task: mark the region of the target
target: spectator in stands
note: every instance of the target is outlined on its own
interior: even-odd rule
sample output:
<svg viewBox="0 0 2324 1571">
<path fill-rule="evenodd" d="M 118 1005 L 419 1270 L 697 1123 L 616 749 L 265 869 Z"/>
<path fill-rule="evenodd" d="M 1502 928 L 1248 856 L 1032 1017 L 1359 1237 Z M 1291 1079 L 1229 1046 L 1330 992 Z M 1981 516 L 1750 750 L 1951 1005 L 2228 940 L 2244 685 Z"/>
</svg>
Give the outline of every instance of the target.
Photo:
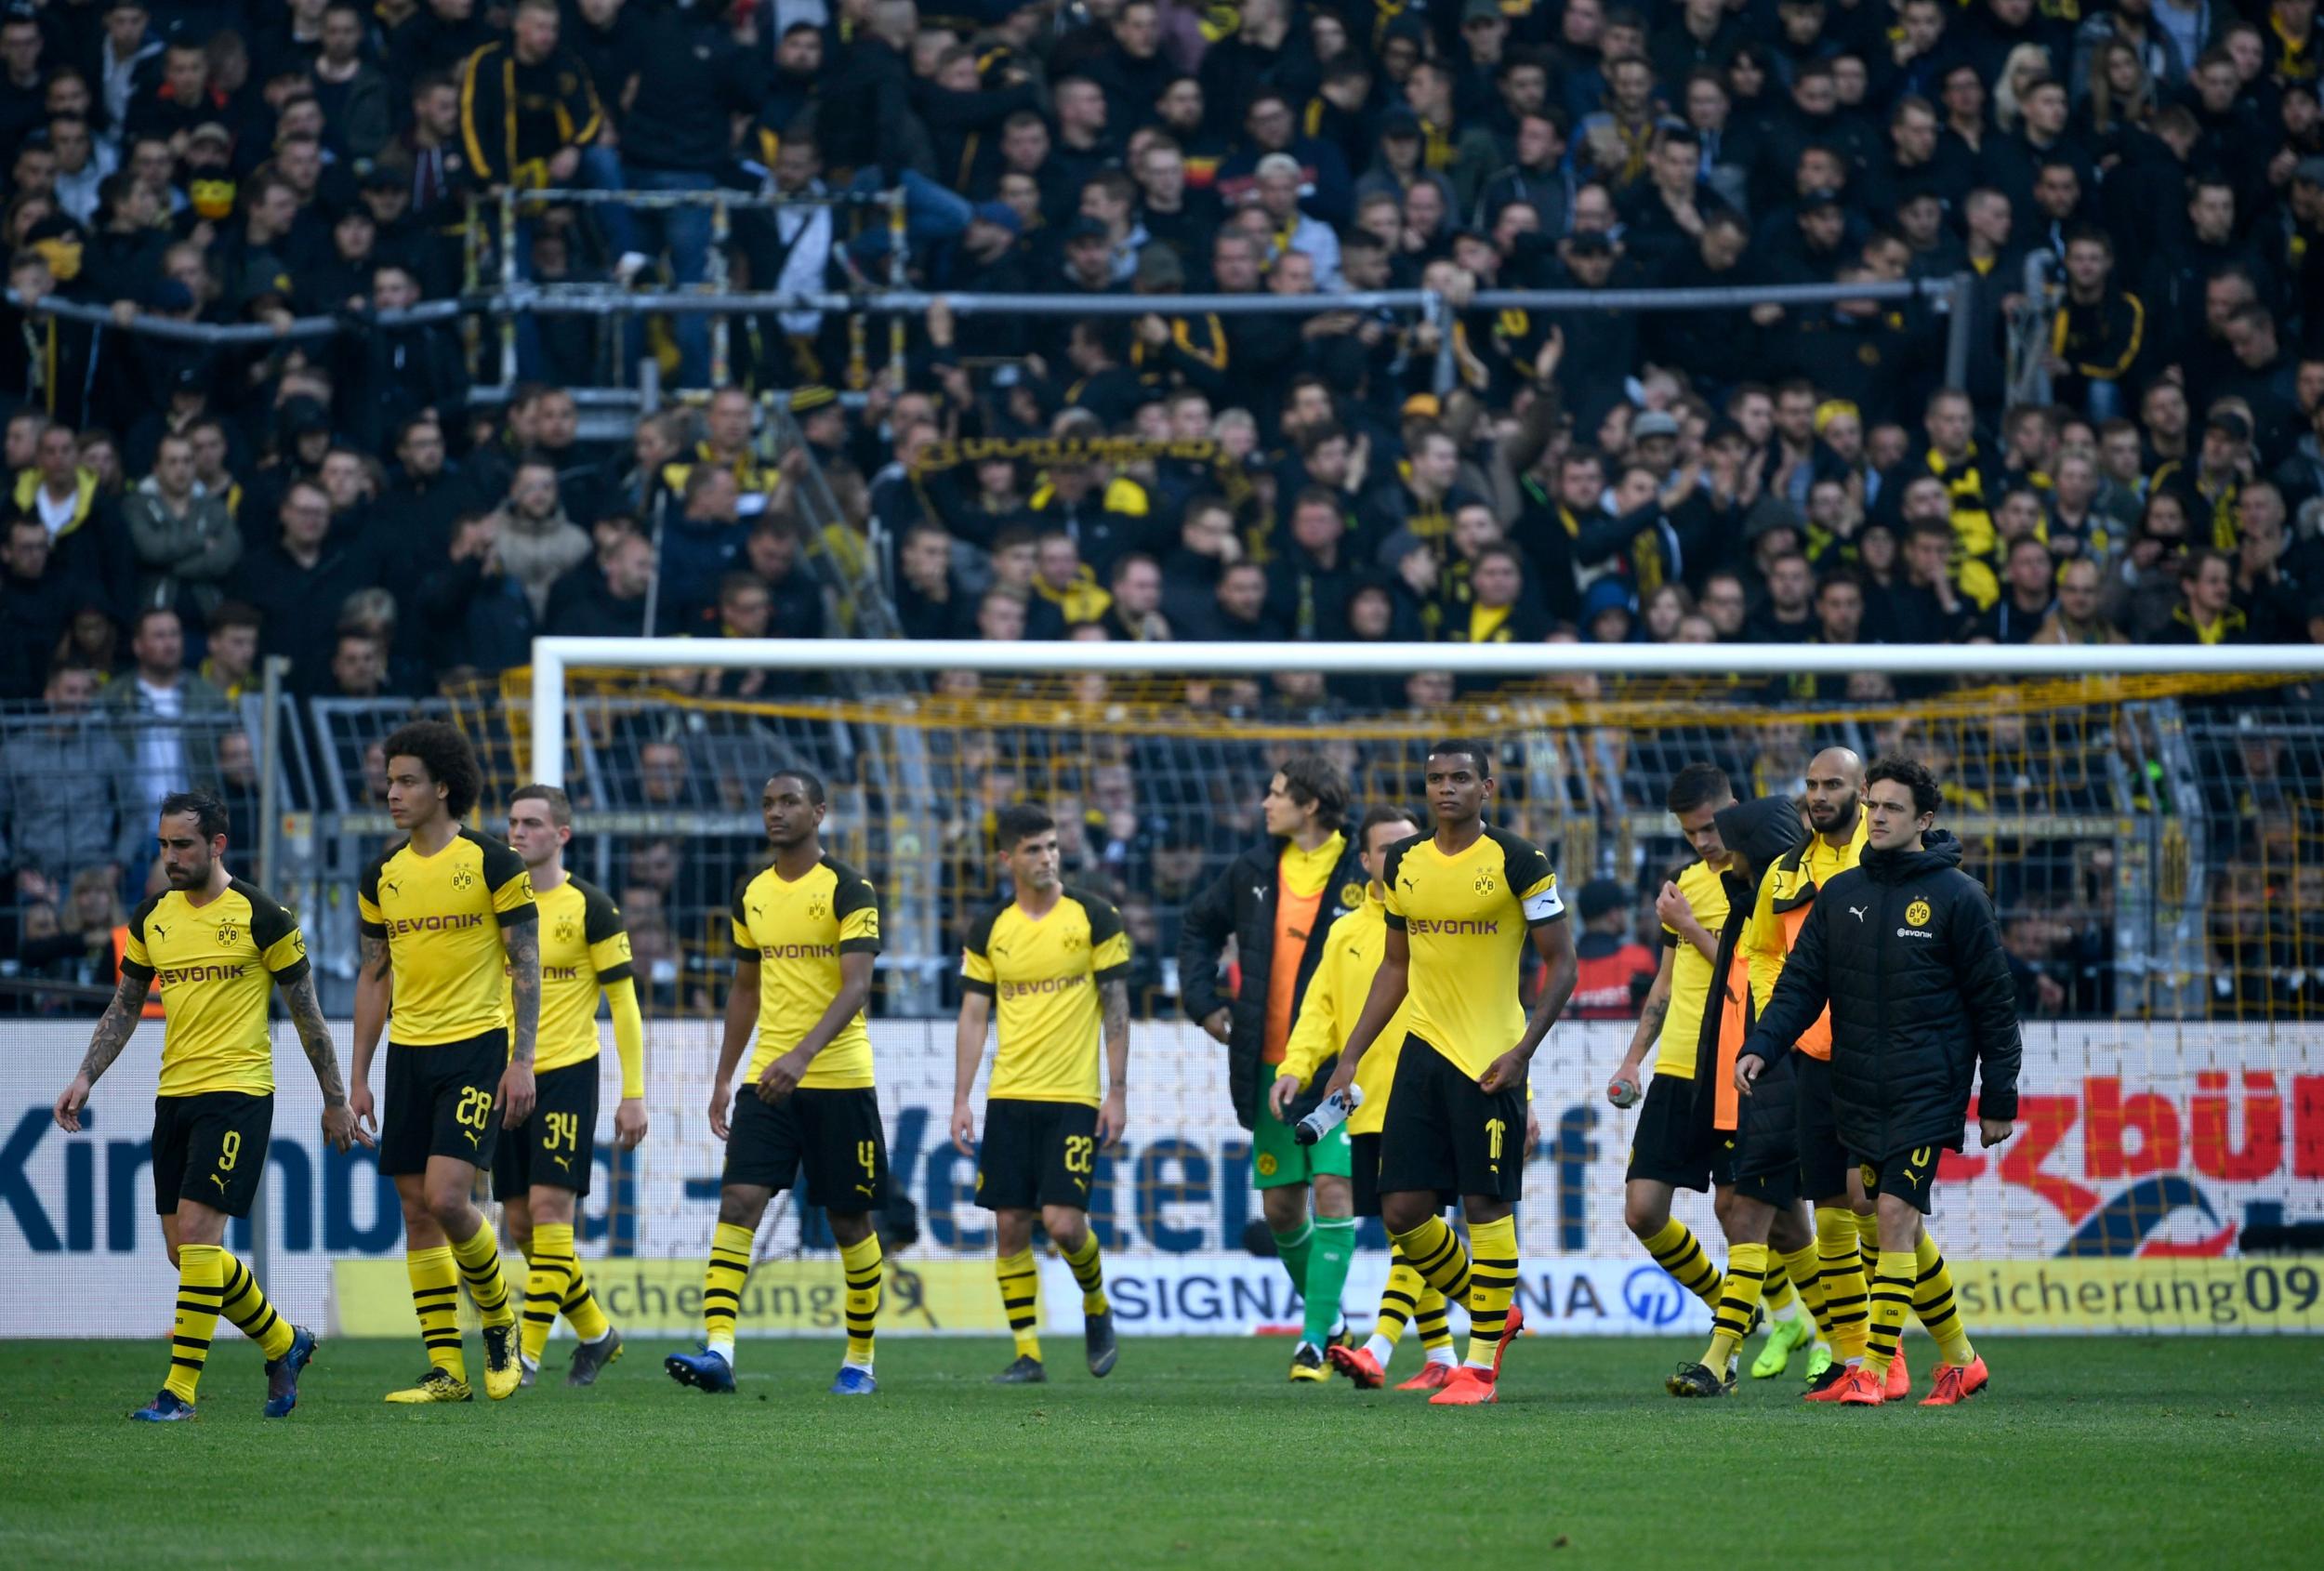
<svg viewBox="0 0 2324 1571">
<path fill-rule="evenodd" d="M 112 715 L 134 716 L 146 722 L 136 729 L 134 774 L 139 804 L 150 813 L 165 795 L 181 788 L 188 779 L 206 778 L 215 772 L 215 731 L 226 717 L 225 694 L 200 674 L 185 667 L 183 630 L 177 612 L 167 607 L 148 607 L 139 612 L 132 627 L 133 668 L 105 685 L 99 708 Z"/>
<path fill-rule="evenodd" d="M 187 437 L 172 434 L 161 439 L 152 471 L 122 504 L 123 521 L 138 563 L 136 603 L 141 607 L 163 607 L 200 623 L 225 600 L 229 575 L 241 559 L 244 542 L 223 499 L 199 489 L 195 476 L 192 443 Z"/>
<path fill-rule="evenodd" d="M 250 552 L 236 576 L 237 588 L 262 615 L 262 648 L 266 653 L 285 655 L 292 661 L 291 684 L 301 693 L 320 692 L 328 680 L 338 610 L 350 594 L 379 582 L 386 568 L 376 536 L 343 537 L 335 531 L 328 495 L 318 482 L 297 479 L 282 495 L 276 537 Z"/>
<path fill-rule="evenodd" d="M 75 600 L 74 587 L 56 563 L 48 532 L 37 517 L 19 515 L 7 521 L 5 547 L 0 547 L 0 699 L 29 699 L 40 694 L 45 671 L 61 644 Z"/>
<path fill-rule="evenodd" d="M 546 458 L 527 457 L 517 466 L 508 495 L 495 511 L 495 535 L 492 552 L 498 564 L 523 592 L 535 621 L 545 616 L 550 589 L 557 578 L 589 557 L 593 548 L 588 535 L 566 515 L 560 494 L 557 469 Z"/>
<path fill-rule="evenodd" d="M 2068 561 L 2058 574 L 2056 604 L 2030 641 L 2038 643 L 2088 644 L 2118 644 L 2129 641 L 2105 616 L 2102 607 L 2102 572 L 2097 563 L 2086 558 Z"/>
<path fill-rule="evenodd" d="M 558 636 L 612 637 L 635 636 L 652 632 L 645 625 L 648 595 L 654 585 L 655 563 L 652 543 L 633 529 L 625 530 L 592 560 L 574 567 L 551 587 L 546 630 Z"/>
<path fill-rule="evenodd" d="M 109 883 L 118 885 L 125 869 L 142 866 L 152 831 L 125 752 L 92 713 L 99 684 L 96 669 L 60 662 L 47 675 L 43 692 L 46 710 L 39 723 L 12 732 L 7 747 L 0 750 L 0 865 L 38 867 L 54 884 L 62 885 L 87 869 L 101 869 Z"/>
<path fill-rule="evenodd" d="M 2155 640 L 2166 644 L 2217 645 L 2253 642 L 2249 615 L 2235 603 L 2235 561 L 2225 552 L 2205 548 L 2185 557 L 2181 571 L 2181 601 Z"/>
<path fill-rule="evenodd" d="M 205 632 L 205 654 L 197 669 L 202 678 L 218 690 L 229 704 L 239 704 L 246 692 L 263 681 L 257 667 L 261 619 L 255 608 L 239 600 L 224 601 L 209 615 Z"/>
<path fill-rule="evenodd" d="M 419 578 L 415 601 L 422 636 L 437 668 L 490 676 L 529 661 L 531 640 L 539 619 L 524 583 L 508 567 L 502 553 L 503 515 L 469 512 L 456 519 L 444 561 Z M 636 632 L 635 621 L 622 631 Z"/>
</svg>

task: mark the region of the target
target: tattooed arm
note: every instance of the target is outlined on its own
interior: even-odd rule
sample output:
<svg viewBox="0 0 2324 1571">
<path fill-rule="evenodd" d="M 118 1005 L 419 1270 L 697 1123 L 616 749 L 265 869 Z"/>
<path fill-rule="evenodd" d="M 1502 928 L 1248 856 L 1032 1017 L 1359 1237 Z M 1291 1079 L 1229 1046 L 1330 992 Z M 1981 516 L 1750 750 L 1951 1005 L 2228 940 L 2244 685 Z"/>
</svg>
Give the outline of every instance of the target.
<svg viewBox="0 0 2324 1571">
<path fill-rule="evenodd" d="M 535 1094 L 533 1066 L 535 1051 L 541 983 L 537 918 L 529 916 L 501 930 L 508 964 L 514 1017 L 509 1063 L 500 1085 L 504 1129 L 520 1127 L 533 1109 Z"/>
<path fill-rule="evenodd" d="M 1664 946 L 1657 972 L 1641 1009 L 1641 1015 L 1627 1051 L 1606 1085 L 1607 1099 L 1618 1108 L 1634 1104 L 1642 1093 L 1640 1074 L 1645 1056 L 1658 1043 L 1670 1007 L 1675 949 Z"/>
<path fill-rule="evenodd" d="M 1129 994 L 1127 979 L 1117 978 L 1100 984 L 1103 1036 L 1108 1068 L 1108 1089 L 1101 1108 L 1095 1133 L 1100 1149 L 1110 1147 L 1121 1139 L 1126 1127 L 1126 1096 L 1129 1032 Z"/>
<path fill-rule="evenodd" d="M 336 1050 L 319 1003 L 311 970 L 284 988 L 284 997 L 302 1047 L 313 1069 L 324 1098 L 322 1122 L 325 1139 L 337 1149 L 344 1153 L 356 1140 L 368 1146 L 375 1142 L 356 1127 L 336 1057 Z"/>
<path fill-rule="evenodd" d="M 360 959 L 354 1011 L 354 1036 L 350 1069 L 350 1109 L 357 1125 L 374 1124 L 374 1098 L 368 1085 L 368 1071 L 391 1007 L 392 984 L 388 942 L 384 934 L 363 933 L 360 940 Z"/>
<path fill-rule="evenodd" d="M 88 1099 L 94 1084 L 117 1058 L 134 1034 L 151 987 L 151 975 L 125 970 L 114 996 L 95 1028 L 90 1046 L 75 1077 L 54 1104 L 53 1114 L 59 1128 L 76 1134 L 81 1129 L 80 1115 Z"/>
</svg>

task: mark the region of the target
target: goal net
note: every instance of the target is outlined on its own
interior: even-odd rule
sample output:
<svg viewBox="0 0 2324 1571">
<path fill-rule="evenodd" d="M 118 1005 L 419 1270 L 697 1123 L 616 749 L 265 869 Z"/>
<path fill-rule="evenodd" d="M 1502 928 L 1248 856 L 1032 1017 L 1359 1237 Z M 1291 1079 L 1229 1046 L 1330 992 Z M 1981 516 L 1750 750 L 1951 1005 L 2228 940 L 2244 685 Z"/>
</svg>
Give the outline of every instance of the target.
<svg viewBox="0 0 2324 1571">
<path fill-rule="evenodd" d="M 1544 848 L 1577 914 L 1583 886 L 1610 912 L 1587 1011 L 1558 1025 L 1537 1062 L 1521 1238 L 1528 1323 L 1540 1331 L 1627 1333 L 1701 1329 L 1709 1315 L 1649 1261 L 1622 1225 L 1623 1174 L 1633 1121 L 1603 1089 L 1630 1039 L 1643 984 L 1620 967 L 1652 967 L 1654 891 L 1692 857 L 1661 801 L 1685 764 L 1720 763 L 1744 796 L 1794 792 L 1821 746 L 1918 756 L 1946 782 L 1943 817 L 1999 908 L 2026 1033 L 2020 1133 L 2007 1146 L 1945 1156 L 1933 1221 L 1977 1330 L 2324 1330 L 2324 725 L 2294 651 L 1463 648 L 1271 647 L 543 640 L 533 671 L 451 705 L 487 764 L 483 828 L 526 779 L 561 781 L 577 807 L 571 867 L 614 892 L 630 928 L 650 1017 L 649 1141 L 635 1154 L 611 1153 L 612 1053 L 582 1254 L 616 1319 L 654 1334 L 693 1330 L 722 1156 L 706 1118 L 730 962 L 725 912 L 737 878 L 765 863 L 757 793 L 777 766 L 803 763 L 829 783 L 826 847 L 872 878 L 884 918 L 872 1026 L 891 1166 L 917 1239 L 897 1251 L 885 1330 L 1000 1331 L 988 1214 L 974 1203 L 974 1161 L 949 1141 L 960 936 L 976 912 L 1003 894 L 992 828 L 1002 808 L 1037 802 L 1059 822 L 1069 877 L 1117 900 L 1134 944 L 1130 1130 L 1092 1176 L 1092 1211 L 1125 1331 L 1242 1331 L 1297 1319 L 1297 1301 L 1266 1245 L 1248 1136 L 1227 1100 L 1224 1050 L 1182 1017 L 1181 918 L 1192 896 L 1262 835 L 1259 799 L 1284 757 L 1315 749 L 1346 769 L 1356 804 L 1413 804 L 1429 740 L 1476 734 L 1496 750 L 1493 820 Z M 410 1324 L 392 1200 L 364 1161 L 320 1152 L 303 1063 L 284 1051 L 269 1227 L 273 1291 L 347 1332 L 393 1334 Z M 120 1156 L 48 1133 L 0 1183 L 0 1261 L 59 1249 L 82 1194 L 91 1233 L 144 1246 L 152 1221 L 125 1211 Z M 813 1210 L 785 1205 L 761 1230 L 744 1331 L 837 1333 L 840 1287 L 828 1234 Z M 87 1039 L 84 1023 L 9 1074 L 16 1104 L 43 1113 Z M 1383 1239 L 1369 1222 L 1346 1301 L 1366 1322 L 1386 1268 Z M 111 1136 L 141 1137 L 131 1050 L 104 1089 Z M 1064 1319 L 1077 1301 L 1061 1262 L 1048 1263 L 1044 1302 Z M 34 1239 L 20 1194 L 50 1205 L 56 1245 Z M 1682 1194 L 1679 1214 L 1715 1244 L 1709 1197 Z M 27 1309 L 0 1288 L 0 1332 Z M 167 1312 L 127 1300 L 136 1328 Z"/>
</svg>

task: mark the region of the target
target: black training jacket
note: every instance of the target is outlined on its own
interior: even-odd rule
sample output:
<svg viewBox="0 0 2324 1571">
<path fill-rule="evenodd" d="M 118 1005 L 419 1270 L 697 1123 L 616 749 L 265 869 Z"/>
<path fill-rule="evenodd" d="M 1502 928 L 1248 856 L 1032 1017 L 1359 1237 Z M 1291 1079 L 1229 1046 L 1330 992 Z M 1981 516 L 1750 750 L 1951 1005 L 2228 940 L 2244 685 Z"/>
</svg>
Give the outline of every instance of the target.
<svg viewBox="0 0 2324 1571">
<path fill-rule="evenodd" d="M 1804 923 L 1765 1012 L 1745 1043 L 1744 1053 L 1776 1063 L 1829 1002 L 1832 1027 L 1831 1083 L 1836 1128 L 1846 1149 L 1871 1161 L 1926 1145 L 1960 1149 L 1974 1079 L 1983 1117 L 2015 1119 L 2021 1049 L 2014 984 L 2000 944 L 1998 921 L 1985 887 L 1960 870 L 1961 845 L 1950 833 L 1937 829 L 1921 851 L 1865 851 L 1859 865 L 1829 880 Z"/>
<path fill-rule="evenodd" d="M 1229 1095 L 1238 1120 L 1246 1129 L 1255 1127 L 1270 976 L 1273 964 L 1279 861 L 1286 840 L 1274 838 L 1241 854 L 1185 909 L 1179 947 L 1180 986 L 1186 1017 L 1198 1023 L 1223 1005 L 1231 1010 L 1230 1040 L 1227 1047 Z M 1325 890 L 1298 966 L 1293 1018 L 1324 949 L 1325 937 L 1333 922 L 1361 904 L 1367 880 L 1352 835 L 1347 849 Z M 1228 936 L 1235 938 L 1240 977 L 1239 992 L 1230 999 L 1221 989 L 1220 963 Z M 1321 1075 L 1294 1107 L 1295 1118 L 1316 1102 L 1328 1075 Z"/>
</svg>

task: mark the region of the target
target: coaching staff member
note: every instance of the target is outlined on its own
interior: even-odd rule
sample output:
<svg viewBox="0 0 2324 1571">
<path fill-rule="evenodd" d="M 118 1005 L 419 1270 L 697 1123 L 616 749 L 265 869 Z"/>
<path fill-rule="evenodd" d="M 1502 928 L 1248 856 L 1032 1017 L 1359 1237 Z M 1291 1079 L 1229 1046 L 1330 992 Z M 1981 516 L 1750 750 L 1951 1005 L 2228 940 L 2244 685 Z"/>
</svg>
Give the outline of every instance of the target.
<svg viewBox="0 0 2324 1571">
<path fill-rule="evenodd" d="M 1990 900 L 1984 887 L 1960 870 L 1961 845 L 1950 833 L 1932 828 L 1942 798 L 1934 776 L 1919 761 L 1890 756 L 1866 772 L 1867 846 L 1858 865 L 1833 878 L 1815 904 L 1766 1010 L 1746 1040 L 1734 1073 L 1745 1095 L 1829 1003 L 1833 1116 L 1842 1142 L 1858 1162 L 1878 1212 L 1881 1249 L 1872 1292 L 1871 1354 L 1849 1375 L 1843 1404 L 1879 1405 L 1888 1359 L 1920 1286 L 1934 1324 L 1946 1331 L 1932 1404 L 1956 1403 L 1987 1383 L 1984 1363 L 1972 1353 L 1946 1292 L 1939 1309 L 1916 1259 L 1940 1150 L 1961 1150 L 1974 1077 L 1978 1081 L 1980 1144 L 1990 1147 L 2009 1138 L 2016 1113 L 2021 1046 L 2014 991 Z"/>
</svg>

